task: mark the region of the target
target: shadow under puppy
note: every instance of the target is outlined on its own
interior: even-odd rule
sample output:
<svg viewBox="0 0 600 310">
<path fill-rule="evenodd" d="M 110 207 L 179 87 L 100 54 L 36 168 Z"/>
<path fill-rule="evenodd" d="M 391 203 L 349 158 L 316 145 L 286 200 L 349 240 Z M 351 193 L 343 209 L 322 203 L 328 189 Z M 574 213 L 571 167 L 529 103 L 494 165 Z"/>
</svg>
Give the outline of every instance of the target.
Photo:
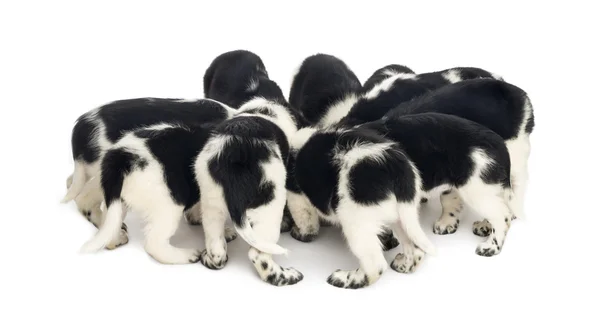
<svg viewBox="0 0 600 310">
<path fill-rule="evenodd" d="M 175 121 L 193 126 L 208 123 L 217 123 L 231 117 L 235 110 L 219 102 L 208 99 L 137 98 L 113 101 L 85 113 L 78 118 L 73 128 L 71 140 L 74 165 L 74 170 L 67 180 L 67 186 L 68 190 L 61 202 L 65 203 L 74 200 L 80 213 L 96 227 L 100 226 L 103 220 L 103 215 L 100 208 L 103 197 L 100 181 L 100 164 L 106 153 L 118 141 L 128 133 L 140 128 Z M 128 242 L 127 226 L 123 223 L 119 239 L 106 245 L 110 250 Z M 191 222 L 199 221 L 199 219 L 190 218 Z"/>
</svg>

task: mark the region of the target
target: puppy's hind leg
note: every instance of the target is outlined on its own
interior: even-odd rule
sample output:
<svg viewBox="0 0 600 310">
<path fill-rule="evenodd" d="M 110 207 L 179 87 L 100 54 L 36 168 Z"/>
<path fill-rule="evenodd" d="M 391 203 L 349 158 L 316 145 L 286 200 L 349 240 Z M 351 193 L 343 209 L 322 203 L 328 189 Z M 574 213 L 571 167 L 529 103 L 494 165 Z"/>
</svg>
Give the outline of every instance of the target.
<svg viewBox="0 0 600 310">
<path fill-rule="evenodd" d="M 388 266 L 387 262 L 383 254 L 383 250 L 379 240 L 378 235 L 381 231 L 382 224 L 377 218 L 378 207 L 364 206 L 355 203 L 349 199 L 341 199 L 340 204 L 341 208 L 338 208 L 338 218 L 349 247 L 352 252 L 358 259 L 360 264 L 360 268 L 353 270 L 337 270 L 328 277 L 327 282 L 334 286 L 342 288 L 358 289 L 375 283 L 381 276 Z"/>
<path fill-rule="evenodd" d="M 499 185 L 486 184 L 482 181 L 478 179 L 470 182 L 458 191 L 468 206 L 472 208 L 480 215 L 490 223 L 491 227 L 491 231 L 487 239 L 477 247 L 476 253 L 481 256 L 492 256 L 500 253 L 502 249 L 512 216 L 505 199 L 505 190 Z"/>
<path fill-rule="evenodd" d="M 151 206 L 144 206 L 150 208 L 146 213 L 145 238 L 146 238 L 144 248 L 149 255 L 159 262 L 165 264 L 185 264 L 198 262 L 200 258 L 200 251 L 196 249 L 186 249 L 174 247 L 170 243 L 170 239 L 175 233 L 180 222 L 183 211 L 183 207 L 178 205 L 171 201 L 167 202 L 168 199 L 161 199 Z"/>
<path fill-rule="evenodd" d="M 292 217 L 295 224 L 291 230 L 291 236 L 295 239 L 302 242 L 311 242 L 317 237 L 320 227 L 320 220 L 316 208 L 313 206 L 305 195 L 301 193 L 295 193 L 291 191 L 287 191 L 287 203 Z"/>
<path fill-rule="evenodd" d="M 460 222 L 459 216 L 463 208 L 461 199 L 456 189 L 452 187 L 452 189 L 442 192 L 440 197 L 440 201 L 442 206 L 442 214 L 440 218 L 435 222 L 433 229 L 433 233 L 440 235 L 451 234 L 455 233 L 457 229 Z"/>
<path fill-rule="evenodd" d="M 186 222 L 190 225 L 195 226 L 201 225 L 202 223 L 202 212 L 201 205 L 200 203 L 196 203 L 195 205 L 188 209 L 184 211 L 184 218 Z"/>
<path fill-rule="evenodd" d="M 201 252 L 200 260 L 203 265 L 210 269 L 220 269 L 224 267 L 228 260 L 227 251 L 227 242 L 224 229 L 225 227 L 227 207 L 223 198 L 219 199 L 204 200 L 202 204 L 202 224 L 205 234 L 205 243 L 206 249 Z"/>
<path fill-rule="evenodd" d="M 247 215 L 252 225 L 256 238 L 269 243 L 276 243 L 280 235 L 280 228 L 286 196 L 286 192 L 282 183 L 280 186 L 276 186 L 274 190 L 274 199 L 265 205 L 247 211 Z M 252 246 L 247 254 L 262 280 L 275 286 L 292 285 L 297 283 L 303 279 L 303 275 L 297 269 L 290 267 L 284 268 L 279 265 L 273 260 L 272 255 L 260 251 Z"/>
</svg>

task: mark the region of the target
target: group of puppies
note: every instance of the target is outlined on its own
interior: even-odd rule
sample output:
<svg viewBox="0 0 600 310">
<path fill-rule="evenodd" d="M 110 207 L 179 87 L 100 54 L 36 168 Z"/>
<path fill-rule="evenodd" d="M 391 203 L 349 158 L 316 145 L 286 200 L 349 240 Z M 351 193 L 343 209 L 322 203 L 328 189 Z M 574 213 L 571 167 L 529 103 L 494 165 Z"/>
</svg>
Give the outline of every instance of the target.
<svg viewBox="0 0 600 310">
<path fill-rule="evenodd" d="M 250 246 L 248 256 L 262 280 L 277 286 L 296 284 L 304 276 L 292 267 L 280 267 L 271 255 L 287 254 L 287 250 L 277 244 L 281 232 L 291 231 L 292 238 L 308 243 L 317 237 L 320 226 L 333 224 L 340 227 L 351 251 L 359 261 L 360 267 L 354 270 L 336 270 L 326 281 L 337 287 L 358 289 L 376 282 L 388 266 L 401 273 L 413 272 L 427 253 L 436 251 L 419 223 L 419 206 L 434 195 L 440 195 L 442 214 L 432 227 L 435 234 L 450 234 L 456 232 L 463 206 L 468 206 L 483 219 L 473 224 L 473 233 L 487 239 L 477 246 L 476 254 L 490 257 L 501 252 L 511 221 L 524 216 L 523 205 L 528 178 L 529 138 L 534 126 L 533 108 L 526 93 L 497 75 L 478 68 L 460 67 L 418 75 L 407 67 L 394 64 L 379 69 L 363 84 L 344 62 L 332 55 L 318 54 L 305 58 L 294 77 L 288 100 L 277 83 L 271 80 L 260 57 L 246 50 L 236 50 L 221 54 L 213 60 L 204 75 L 204 99 L 137 98 L 111 102 L 81 115 L 72 130 L 73 173 L 67 180 L 68 191 L 62 202 L 75 201 L 80 212 L 99 230 L 83 247 L 84 252 L 113 249 L 128 242 L 127 226 L 123 223 L 128 210 L 136 212 L 144 219 L 144 249 L 151 257 L 164 264 L 200 263 L 211 269 L 222 269 L 227 263 L 227 243 L 240 235 Z M 205 250 L 178 248 L 169 243 L 183 216 L 190 225 L 202 225 L 205 235 Z M 382 253 L 400 244 L 403 250 L 389 265 Z"/>
</svg>

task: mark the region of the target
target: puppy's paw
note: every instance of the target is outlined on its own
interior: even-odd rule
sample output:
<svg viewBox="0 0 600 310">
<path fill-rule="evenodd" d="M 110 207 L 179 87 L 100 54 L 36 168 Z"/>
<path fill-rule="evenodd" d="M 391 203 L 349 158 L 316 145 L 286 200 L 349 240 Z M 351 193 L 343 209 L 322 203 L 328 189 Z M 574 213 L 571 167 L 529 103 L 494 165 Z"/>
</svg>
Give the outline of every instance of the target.
<svg viewBox="0 0 600 310">
<path fill-rule="evenodd" d="M 200 216 L 196 214 L 198 212 L 196 211 L 191 209 L 184 212 L 183 217 L 184 215 L 184 220 L 190 225 L 195 226 L 199 226 L 202 224 L 202 220 Z"/>
<path fill-rule="evenodd" d="M 113 242 L 107 245 L 106 246 L 105 248 L 109 250 L 113 250 L 119 247 L 128 243 L 129 239 L 128 240 L 128 235 L 127 226 L 123 222 L 121 230 L 117 239 Z"/>
<path fill-rule="evenodd" d="M 317 232 L 314 232 L 310 231 L 306 233 L 302 233 L 298 227 L 294 226 L 291 230 L 291 236 L 295 239 L 302 242 L 311 242 L 315 240 L 317 236 Z"/>
<path fill-rule="evenodd" d="M 200 254 L 200 262 L 206 267 L 213 270 L 218 270 L 224 268 L 228 260 L 228 258 L 227 254 L 221 254 L 209 253 L 205 248 Z"/>
<path fill-rule="evenodd" d="M 390 266 L 392 269 L 400 273 L 412 273 L 418 266 L 421 262 L 424 256 L 423 252 L 419 250 L 414 250 L 416 251 L 412 254 L 399 253 L 391 263 Z"/>
<path fill-rule="evenodd" d="M 456 232 L 460 221 L 458 218 L 447 215 L 448 216 L 444 216 L 439 219 L 434 223 L 433 232 L 436 234 L 441 235 L 452 234 Z"/>
<path fill-rule="evenodd" d="M 482 220 L 484 221 L 475 221 L 473 224 L 473 233 L 478 236 L 482 237 L 486 237 L 490 235 L 492 228 L 491 224 L 486 220 Z"/>
<path fill-rule="evenodd" d="M 384 233 L 378 235 L 378 237 L 382 245 L 382 249 L 385 251 L 388 251 L 395 248 L 399 245 L 399 242 L 390 231 L 388 234 L 388 232 L 384 232 Z"/>
<path fill-rule="evenodd" d="M 227 226 L 224 231 L 224 235 L 226 243 L 228 243 L 236 239 L 237 237 L 237 233 L 234 228 Z"/>
<path fill-rule="evenodd" d="M 476 254 L 482 256 L 486 257 L 490 257 L 499 254 L 501 250 L 501 248 L 496 238 L 494 237 L 490 237 L 489 239 L 479 245 L 478 246 L 476 250 Z"/>
<path fill-rule="evenodd" d="M 369 283 L 367 275 L 359 269 L 346 271 L 347 270 L 337 270 L 330 275 L 327 279 L 327 283 L 333 286 L 341 288 L 351 289 L 355 289 L 362 288 L 368 285 Z"/>
</svg>

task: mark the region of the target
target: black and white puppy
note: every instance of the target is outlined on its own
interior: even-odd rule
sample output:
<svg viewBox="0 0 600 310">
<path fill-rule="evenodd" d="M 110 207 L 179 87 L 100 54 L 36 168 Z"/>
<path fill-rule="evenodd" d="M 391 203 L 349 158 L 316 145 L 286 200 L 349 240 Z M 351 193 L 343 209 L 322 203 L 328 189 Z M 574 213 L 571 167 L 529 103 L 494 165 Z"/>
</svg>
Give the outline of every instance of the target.
<svg viewBox="0 0 600 310">
<path fill-rule="evenodd" d="M 301 122 L 296 118 L 293 110 L 286 101 L 280 89 L 278 98 L 255 97 L 241 106 L 234 117 L 219 124 L 195 162 L 195 174 L 202 194 L 200 206 L 203 219 L 210 219 L 203 223 L 206 241 L 206 259 L 202 258 L 202 263 L 209 268 L 223 268 L 226 255 L 226 246 L 223 235 L 225 219 L 224 215 L 228 212 L 239 235 L 250 244 L 249 257 L 262 280 L 274 285 L 292 285 L 302 280 L 303 275 L 294 268 L 283 268 L 274 261 L 271 254 L 285 254 L 287 251 L 276 244 L 280 235 L 280 228 L 286 202 L 287 163 L 289 155 L 289 141 L 296 132 Z M 260 80 L 258 87 L 262 87 L 261 83 L 270 83 L 272 87 L 279 88 L 275 82 L 268 80 Z"/>
<path fill-rule="evenodd" d="M 399 270 L 411 270 L 419 263 L 425 252 L 432 253 L 435 249 L 419 225 L 418 207 L 422 193 L 422 186 L 419 171 L 398 144 L 381 136 L 378 132 L 364 129 L 320 130 L 313 128 L 305 128 L 298 131 L 291 143 L 295 154 L 295 161 L 288 173 L 293 173 L 295 184 L 288 185 L 288 205 L 297 225 L 314 225 L 306 229 L 318 230 L 318 216 L 324 217 L 329 221 L 340 226 L 351 251 L 359 260 L 360 268 L 353 270 L 337 270 L 328 277 L 327 282 L 336 287 L 356 289 L 375 283 L 388 267 L 378 235 L 391 228 L 404 244 L 417 244 L 413 246 L 405 245 L 405 254 L 399 254 L 392 267 Z"/>
<path fill-rule="evenodd" d="M 103 218 L 100 205 L 103 199 L 100 184 L 100 164 L 107 150 L 128 133 L 138 128 L 176 121 L 191 125 L 210 123 L 217 123 L 231 117 L 236 110 L 219 102 L 208 99 L 176 99 L 154 98 L 137 98 L 111 102 L 94 109 L 80 116 L 77 120 L 72 131 L 72 154 L 74 162 L 74 172 L 67 179 L 68 190 L 61 202 L 67 202 L 75 199 L 79 212 L 98 228 L 102 222 Z M 127 229 L 123 224 L 120 241 L 110 244 L 111 248 L 128 242 Z"/>
<path fill-rule="evenodd" d="M 510 174 L 511 169 L 510 156 L 502 138 L 491 130 L 477 123 L 451 115 L 436 113 L 423 113 L 376 121 L 357 126 L 357 130 L 370 130 L 396 143 L 405 156 L 413 162 L 422 185 L 422 192 L 415 199 L 415 213 L 421 197 L 426 197 L 440 190 L 446 193 L 452 188 L 472 208 L 491 223 L 492 229 L 486 241 L 478 245 L 476 253 L 483 256 L 491 256 L 500 253 L 510 224 L 512 206 Z M 406 173 L 406 169 L 397 168 L 398 163 L 388 163 L 383 155 L 369 148 L 365 150 L 357 143 L 347 149 L 349 154 L 369 155 L 363 157 L 355 155 L 355 166 L 345 163 L 335 166 L 340 160 L 332 160 L 316 149 L 320 146 L 336 139 L 328 138 L 326 133 L 316 133 L 307 140 L 298 134 L 293 146 L 297 153 L 294 172 L 299 186 L 293 193 L 288 193 L 288 204 L 293 215 L 304 214 L 302 219 L 293 217 L 297 225 L 308 225 L 302 229 L 314 232 L 319 228 L 318 216 L 340 215 L 338 209 L 344 206 L 353 206 L 352 210 L 357 217 L 354 223 L 346 223 L 337 218 L 344 231 L 358 230 L 350 233 L 360 233 L 361 221 L 369 222 L 369 217 L 360 207 L 368 206 L 375 199 L 366 197 L 398 198 L 398 194 L 394 197 L 386 191 L 399 188 L 393 177 Z M 404 253 L 397 255 L 390 267 L 399 272 L 412 272 L 419 263 L 427 249 L 414 239 L 409 240 L 402 236 L 392 224 L 392 228 L 403 245 Z M 378 174 L 387 169 L 400 169 L 386 178 Z M 355 285 L 349 280 L 337 279 L 340 286 L 351 287 Z M 411 183 L 402 178 L 398 182 L 406 189 Z M 368 212 L 381 212 L 381 208 L 370 207 Z M 406 219 L 399 219 L 403 225 L 412 225 Z M 373 161 L 382 166 L 365 166 Z M 362 246 L 372 243 L 374 239 L 367 242 L 361 242 Z M 337 153 L 325 150 L 325 155 Z M 379 227 L 388 224 L 381 220 Z M 344 180 L 344 170 L 349 174 Z M 322 188 L 333 188 L 323 192 Z M 361 267 L 366 268 L 362 261 Z M 302 140 L 308 141 L 302 145 Z M 321 180 L 321 185 L 315 180 Z M 375 255 L 364 256 L 371 258 Z"/>
<path fill-rule="evenodd" d="M 430 112 L 435 112 L 453 115 L 476 122 L 492 130 L 504 140 L 510 156 L 511 166 L 510 172 L 512 192 L 511 209 L 512 215 L 511 219 L 524 217 L 523 207 L 528 179 L 528 161 L 531 147 L 529 138 L 534 128 L 534 111 L 530 100 L 526 92 L 519 87 L 503 81 L 491 79 L 468 80 L 445 86 L 414 100 L 403 103 L 396 108 L 387 113 L 384 119 Z M 460 198 L 455 191 L 451 191 L 445 198 L 442 194 L 441 199 L 443 211 L 441 216 L 434 225 L 434 234 L 450 234 L 456 231 L 459 221 L 458 216 L 463 207 Z M 473 233 L 482 236 L 488 236 L 493 226 L 486 220 L 474 222 Z"/>
<path fill-rule="evenodd" d="M 417 75 L 413 70 L 406 66 L 397 64 L 391 64 L 378 69 L 367 79 L 363 85 L 362 90 L 363 93 L 367 93 L 377 85 L 381 83 L 384 80 L 392 76 L 400 74 L 405 74 L 410 77 Z"/>
<path fill-rule="evenodd" d="M 326 125 L 342 123 L 348 126 L 352 126 L 380 119 L 388 112 L 402 103 L 416 98 L 444 86 L 465 80 L 478 79 L 502 79 L 497 75 L 482 69 L 467 67 L 459 67 L 433 72 L 420 74 L 416 74 L 408 72 L 406 67 L 398 65 L 390 65 L 376 71 L 370 80 L 376 80 L 380 82 L 372 86 L 359 97 L 349 110 L 338 109 L 339 114 L 331 118 L 331 122 Z"/>
<path fill-rule="evenodd" d="M 251 247 L 249 256 L 262 279 L 273 285 L 293 285 L 302 279 L 302 274 L 292 268 L 282 268 L 273 261 L 271 254 L 286 254 L 286 250 L 277 245 L 281 220 L 286 197 L 285 187 L 286 179 L 285 163 L 288 152 L 288 137 L 295 133 L 297 124 L 288 111 L 282 93 L 279 101 L 256 97 L 241 106 L 232 118 L 216 124 L 189 126 L 174 122 L 155 125 L 128 133 L 107 152 L 101 163 L 101 183 L 105 198 L 106 217 L 97 234 L 82 247 L 83 252 L 97 251 L 106 246 L 115 243 L 127 208 L 139 212 L 146 221 L 145 234 L 145 251 L 159 262 L 167 264 L 181 264 L 199 261 L 208 268 L 215 269 L 223 268 L 227 261 L 226 243 L 236 237 L 233 231 L 225 227 L 226 218 L 231 218 L 238 233 Z M 184 211 L 198 209 L 205 234 L 205 250 L 183 249 L 172 246 L 169 241 L 175 232 Z"/>
<path fill-rule="evenodd" d="M 331 122 L 329 118 L 338 114 L 337 110 L 345 109 L 348 104 L 353 104 L 356 100 L 356 98 L 361 89 L 361 85 L 360 81 L 351 69 L 340 59 L 334 56 L 326 54 L 315 54 L 304 59 L 293 78 L 289 96 L 290 105 L 297 109 L 311 124 L 316 125 L 326 124 Z"/>
<path fill-rule="evenodd" d="M 260 97 L 277 101 L 285 100 L 278 85 L 270 81 L 266 69 L 262 60 L 258 55 L 246 50 L 234 50 L 222 54 L 215 58 L 207 70 L 204 77 L 204 92 L 207 98 L 214 99 L 236 108 L 253 98 Z M 281 232 L 285 232 L 290 231 L 293 225 L 293 221 L 286 206 L 281 224 Z M 292 112 L 295 120 L 299 122 L 302 126 L 307 125 L 307 121 L 293 108 Z"/>
<path fill-rule="evenodd" d="M 260 81 L 269 79 L 267 71 L 261 58 L 256 54 L 246 50 L 234 50 L 218 55 L 211 63 L 205 72 L 203 80 L 205 98 L 210 98 L 224 103 L 234 108 L 238 108 L 244 103 L 255 97 L 259 93 L 264 95 L 269 89 L 258 90 L 259 86 L 269 86 L 268 83 L 260 83 Z M 271 96 L 276 96 L 276 90 L 272 90 Z"/>
<path fill-rule="evenodd" d="M 174 121 L 136 129 L 128 132 L 111 147 L 107 150 L 100 163 L 101 172 L 99 178 L 104 198 L 101 209 L 105 214 L 105 219 L 99 227 L 98 233 L 82 247 L 82 252 L 97 251 L 104 247 L 109 247 L 120 242 L 119 229 L 128 210 L 139 213 L 145 222 L 145 237 L 144 248 L 151 257 L 164 264 L 181 264 L 194 263 L 206 256 L 206 252 L 195 249 L 184 249 L 171 246 L 170 240 L 177 230 L 184 211 L 189 210 L 200 201 L 200 194 L 193 170 L 194 161 L 210 136 L 215 124 L 199 124 L 185 125 Z M 224 229 L 224 240 L 231 241 L 237 236 L 231 228 Z"/>
</svg>

